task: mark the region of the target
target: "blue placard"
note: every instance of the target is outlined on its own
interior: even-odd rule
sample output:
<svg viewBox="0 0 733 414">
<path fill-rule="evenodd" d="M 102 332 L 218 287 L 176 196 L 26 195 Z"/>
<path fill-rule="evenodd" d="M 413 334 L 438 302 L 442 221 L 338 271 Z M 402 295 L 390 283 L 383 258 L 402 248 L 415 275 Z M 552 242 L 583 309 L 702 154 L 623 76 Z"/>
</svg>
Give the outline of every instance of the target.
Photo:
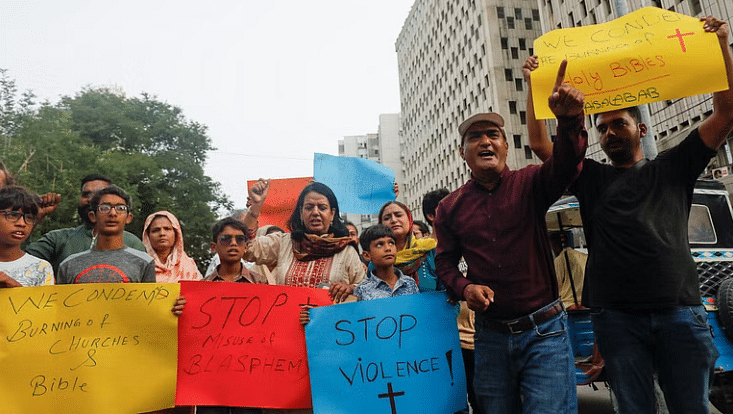
<svg viewBox="0 0 733 414">
<path fill-rule="evenodd" d="M 310 322 L 306 327 L 306 339 L 314 413 L 341 413 L 400 414 L 417 413 L 436 414 L 457 413 L 466 407 L 466 381 L 454 307 L 448 303 L 445 292 L 435 292 L 316 308 L 310 311 Z"/>
<path fill-rule="evenodd" d="M 336 196 L 339 204 L 340 211 L 344 213 L 361 214 L 377 214 L 382 206 L 387 202 L 395 199 L 394 186 L 395 176 L 392 169 L 370 160 L 356 157 L 340 157 L 318 153 L 314 155 L 314 170 L 313 179 L 329 186 Z"/>
</svg>

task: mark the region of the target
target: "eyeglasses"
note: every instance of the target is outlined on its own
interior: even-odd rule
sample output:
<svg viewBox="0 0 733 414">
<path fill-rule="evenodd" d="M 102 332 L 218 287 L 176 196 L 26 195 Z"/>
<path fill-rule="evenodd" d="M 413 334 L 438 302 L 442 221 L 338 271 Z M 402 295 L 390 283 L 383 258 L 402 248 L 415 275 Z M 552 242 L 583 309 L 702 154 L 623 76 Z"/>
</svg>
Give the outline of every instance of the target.
<svg viewBox="0 0 733 414">
<path fill-rule="evenodd" d="M 6 220 L 12 223 L 18 222 L 22 216 L 24 219 L 26 224 L 30 225 L 34 225 L 37 220 L 37 216 L 33 214 L 27 213 L 21 213 L 16 211 L 6 210 L 0 210 L 1 213 L 5 215 Z"/>
<path fill-rule="evenodd" d="M 246 240 L 246 236 L 244 235 L 238 235 L 234 236 L 230 235 L 221 235 L 218 239 L 219 243 L 223 245 L 230 245 L 233 238 L 235 239 L 237 244 L 242 245 L 244 244 Z"/>
<path fill-rule="evenodd" d="M 118 214 L 123 214 L 128 212 L 129 211 L 129 207 L 127 205 L 123 204 L 119 204 L 115 205 L 108 204 L 104 203 L 106 204 L 101 204 L 96 207 L 97 211 L 101 214 L 109 214 L 111 211 L 113 207 Z"/>
</svg>

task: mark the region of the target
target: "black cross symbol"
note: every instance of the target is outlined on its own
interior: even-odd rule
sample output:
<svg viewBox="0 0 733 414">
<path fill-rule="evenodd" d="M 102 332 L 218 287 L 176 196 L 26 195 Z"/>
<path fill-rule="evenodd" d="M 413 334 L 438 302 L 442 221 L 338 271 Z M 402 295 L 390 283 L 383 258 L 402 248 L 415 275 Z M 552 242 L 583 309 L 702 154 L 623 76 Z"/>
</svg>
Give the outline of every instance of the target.
<svg viewBox="0 0 733 414">
<path fill-rule="evenodd" d="M 392 414 L 396 414 L 397 412 L 396 410 L 395 397 L 401 396 L 405 394 L 405 392 L 404 391 L 396 392 L 393 391 L 392 384 L 391 382 L 388 382 L 387 387 L 388 385 L 388 392 L 383 394 L 379 394 L 377 398 L 389 398 L 390 400 L 391 410 Z"/>
<path fill-rule="evenodd" d="M 318 305 L 310 302 L 311 297 L 309 296 L 308 295 L 307 302 L 308 303 L 302 303 L 298 305 L 301 306 L 306 306 L 317 307 Z"/>
</svg>

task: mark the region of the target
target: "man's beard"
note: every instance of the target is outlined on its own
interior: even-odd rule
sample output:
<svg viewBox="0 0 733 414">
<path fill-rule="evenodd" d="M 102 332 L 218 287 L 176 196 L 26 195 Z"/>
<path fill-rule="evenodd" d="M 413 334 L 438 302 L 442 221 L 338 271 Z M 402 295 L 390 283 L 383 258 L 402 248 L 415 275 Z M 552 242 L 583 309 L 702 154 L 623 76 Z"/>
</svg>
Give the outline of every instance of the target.
<svg viewBox="0 0 733 414">
<path fill-rule="evenodd" d="M 92 210 L 91 205 L 89 204 L 84 204 L 86 205 L 82 205 L 78 206 L 77 210 L 80 217 L 85 226 L 89 227 L 93 227 L 93 224 L 89 218 L 89 214 Z"/>
</svg>

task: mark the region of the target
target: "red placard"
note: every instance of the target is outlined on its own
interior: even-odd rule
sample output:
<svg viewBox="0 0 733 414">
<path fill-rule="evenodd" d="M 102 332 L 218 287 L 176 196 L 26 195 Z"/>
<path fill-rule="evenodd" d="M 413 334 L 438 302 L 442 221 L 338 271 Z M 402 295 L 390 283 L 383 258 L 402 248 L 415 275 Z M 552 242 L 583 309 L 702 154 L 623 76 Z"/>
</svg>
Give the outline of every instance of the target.
<svg viewBox="0 0 733 414">
<path fill-rule="evenodd" d="M 305 186 L 314 180 L 312 177 L 300 177 L 298 178 L 276 179 L 270 180 L 270 188 L 266 199 L 261 211 L 258 221 L 259 226 L 270 225 L 276 225 L 287 231 L 287 222 L 296 206 L 298 197 Z M 250 188 L 257 180 L 251 180 L 247 182 L 247 188 Z"/>
<path fill-rule="evenodd" d="M 326 289 L 317 289 L 221 282 L 181 282 L 181 295 L 186 297 L 187 303 L 178 323 L 178 377 L 176 399 L 176 405 L 208 405 L 289 409 L 312 407 L 306 352 L 304 329 L 299 322 L 300 304 L 332 305 Z"/>
</svg>

